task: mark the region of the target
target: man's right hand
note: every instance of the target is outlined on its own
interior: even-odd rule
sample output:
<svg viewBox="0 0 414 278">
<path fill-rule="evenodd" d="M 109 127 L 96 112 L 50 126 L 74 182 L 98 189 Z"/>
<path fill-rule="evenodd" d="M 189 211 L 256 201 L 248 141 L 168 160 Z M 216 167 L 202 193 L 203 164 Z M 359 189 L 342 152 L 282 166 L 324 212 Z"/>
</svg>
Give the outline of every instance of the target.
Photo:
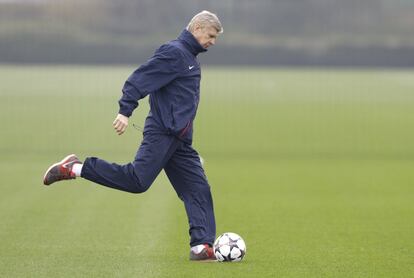
<svg viewBox="0 0 414 278">
<path fill-rule="evenodd" d="M 119 134 L 117 135 L 122 135 L 125 131 L 128 125 L 128 117 L 125 116 L 121 114 L 118 114 L 113 123 L 113 126 L 116 131 Z"/>
</svg>

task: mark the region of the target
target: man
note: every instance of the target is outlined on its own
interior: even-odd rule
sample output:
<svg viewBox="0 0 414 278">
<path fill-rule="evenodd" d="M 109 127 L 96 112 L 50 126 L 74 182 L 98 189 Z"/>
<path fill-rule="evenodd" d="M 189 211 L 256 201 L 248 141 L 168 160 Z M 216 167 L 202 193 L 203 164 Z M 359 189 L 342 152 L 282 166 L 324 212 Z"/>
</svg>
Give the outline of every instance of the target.
<svg viewBox="0 0 414 278">
<path fill-rule="evenodd" d="M 149 60 L 138 68 L 127 80 L 122 90 L 123 94 L 119 102 L 119 113 L 113 123 L 114 130 L 120 135 L 124 133 L 128 125 L 128 119 L 138 105 L 138 101 L 149 94 L 150 111 L 146 119 L 142 142 L 136 154 L 134 161 L 125 165 L 111 163 L 95 157 L 87 157 L 83 163 L 74 155 L 70 155 L 49 167 L 44 176 L 44 184 L 49 185 L 57 181 L 81 177 L 108 187 L 132 193 L 142 193 L 148 189 L 163 168 L 178 195 L 184 203 L 190 226 L 189 231 L 191 238 L 190 260 L 204 260 L 215 259 L 212 248 L 215 237 L 215 222 L 212 198 L 209 185 L 202 167 L 198 153 L 192 147 L 192 141 L 193 121 L 195 117 L 199 101 L 199 94 L 201 73 L 197 55 L 216 43 L 217 35 L 224 31 L 216 15 L 205 10 L 193 17 L 187 27 L 176 40 L 171 41 L 161 46 Z"/>
</svg>

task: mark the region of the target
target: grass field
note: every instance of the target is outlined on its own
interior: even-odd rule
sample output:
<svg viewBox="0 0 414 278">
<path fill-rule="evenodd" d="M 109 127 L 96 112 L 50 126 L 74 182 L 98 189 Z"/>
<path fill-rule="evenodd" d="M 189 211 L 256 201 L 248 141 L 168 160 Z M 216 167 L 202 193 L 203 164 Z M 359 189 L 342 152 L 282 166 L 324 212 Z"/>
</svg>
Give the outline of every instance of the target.
<svg viewBox="0 0 414 278">
<path fill-rule="evenodd" d="M 247 254 L 244 262 L 231 264 L 213 263 L 196 263 L 188 261 L 188 226 L 183 206 L 163 173 L 144 195 L 129 194 L 105 188 L 80 179 L 46 187 L 42 185 L 42 177 L 49 164 L 70 153 L 76 153 L 81 158 L 96 156 L 120 163 L 131 161 L 143 135 L 131 126 L 123 136 L 117 136 L 110 126 L 118 110 L 117 102 L 121 86 L 133 67 L 46 67 L 0 66 L 0 113 L 2 121 L 0 152 L 0 277 L 414 277 L 414 71 L 378 70 L 273 69 L 265 68 L 206 68 L 203 73 L 201 103 L 195 127 L 195 147 L 205 159 L 205 166 L 214 197 L 218 233 L 233 231 L 243 236 L 247 245 Z M 129 121 L 142 126 L 148 107 L 145 99 Z"/>
</svg>

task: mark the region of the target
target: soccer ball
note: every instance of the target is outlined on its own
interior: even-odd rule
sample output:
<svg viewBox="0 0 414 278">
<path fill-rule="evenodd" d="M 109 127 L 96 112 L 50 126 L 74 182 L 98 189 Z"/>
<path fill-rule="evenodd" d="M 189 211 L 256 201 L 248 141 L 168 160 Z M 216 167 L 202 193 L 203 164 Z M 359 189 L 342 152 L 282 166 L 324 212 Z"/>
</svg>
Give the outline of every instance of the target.
<svg viewBox="0 0 414 278">
<path fill-rule="evenodd" d="M 242 260 L 246 253 L 246 246 L 244 240 L 237 234 L 231 232 L 227 232 L 219 236 L 214 243 L 214 253 L 218 261 L 223 262 L 236 262 Z"/>
</svg>

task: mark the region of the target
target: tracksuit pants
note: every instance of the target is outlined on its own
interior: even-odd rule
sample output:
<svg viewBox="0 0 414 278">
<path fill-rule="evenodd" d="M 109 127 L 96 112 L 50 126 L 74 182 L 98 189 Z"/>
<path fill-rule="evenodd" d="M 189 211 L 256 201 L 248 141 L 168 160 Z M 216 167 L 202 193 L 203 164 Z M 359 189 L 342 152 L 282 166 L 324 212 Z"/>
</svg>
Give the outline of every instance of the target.
<svg viewBox="0 0 414 278">
<path fill-rule="evenodd" d="M 140 146 L 136 154 L 134 161 L 125 165 L 120 165 L 113 163 L 94 157 L 87 157 L 84 163 L 81 174 L 82 177 L 91 181 L 112 188 L 133 193 L 143 193 L 149 188 L 162 169 L 165 171 L 178 196 L 184 203 L 189 223 L 189 233 L 191 237 L 190 246 L 207 243 L 212 245 L 214 241 L 216 229 L 211 191 L 197 152 L 188 144 L 171 135 L 163 134 L 150 134 L 146 133 Z"/>
</svg>

